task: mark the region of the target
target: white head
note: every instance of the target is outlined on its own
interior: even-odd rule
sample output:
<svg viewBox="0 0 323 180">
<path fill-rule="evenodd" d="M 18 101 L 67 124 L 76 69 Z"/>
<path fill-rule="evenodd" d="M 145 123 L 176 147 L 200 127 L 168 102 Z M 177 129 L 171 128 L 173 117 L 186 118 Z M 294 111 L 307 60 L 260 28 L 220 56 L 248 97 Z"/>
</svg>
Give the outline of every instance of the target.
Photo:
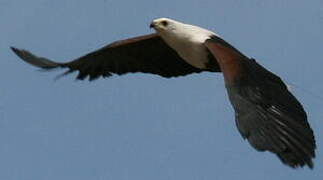
<svg viewBox="0 0 323 180">
<path fill-rule="evenodd" d="M 206 40 L 212 38 L 210 37 L 217 34 L 210 31 L 200 27 L 188 24 L 183 23 L 167 18 L 159 18 L 151 21 L 150 27 L 155 29 L 158 35 L 172 48 L 186 61 L 190 64 L 196 67 L 200 68 L 204 68 L 205 64 L 208 60 L 208 55 L 204 43 Z"/>
<path fill-rule="evenodd" d="M 188 37 L 210 35 L 216 35 L 215 33 L 200 27 L 188 24 L 183 23 L 172 19 L 166 18 L 159 18 L 153 20 L 150 25 L 150 28 L 154 28 L 156 32 L 162 36 L 174 35 L 179 36 L 184 36 Z"/>
<path fill-rule="evenodd" d="M 177 26 L 182 23 L 179 22 L 168 18 L 157 18 L 159 19 L 155 19 L 151 22 L 150 27 L 150 28 L 154 28 L 158 33 L 169 32 L 176 29 L 176 25 Z"/>
</svg>

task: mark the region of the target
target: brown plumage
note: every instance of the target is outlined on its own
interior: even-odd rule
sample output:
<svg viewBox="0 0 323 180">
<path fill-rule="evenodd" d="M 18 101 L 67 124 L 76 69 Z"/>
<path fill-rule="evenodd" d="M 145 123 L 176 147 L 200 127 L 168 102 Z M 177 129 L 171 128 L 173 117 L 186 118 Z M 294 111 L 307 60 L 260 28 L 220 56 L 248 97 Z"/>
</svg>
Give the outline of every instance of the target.
<svg viewBox="0 0 323 180">
<path fill-rule="evenodd" d="M 217 60 L 224 75 L 225 82 L 229 98 L 235 111 L 236 124 L 239 131 L 244 138 L 248 139 L 249 143 L 256 149 L 260 151 L 265 151 L 267 150 L 276 154 L 282 162 L 294 168 L 300 166 L 306 165 L 313 169 L 313 164 L 312 160 L 315 156 L 315 151 L 316 146 L 313 132 L 307 120 L 307 116 L 302 106 L 294 96 L 290 92 L 282 80 L 277 76 L 264 68 L 254 60 L 248 58 L 238 51 L 230 46 L 221 39 L 216 36 L 211 39 L 206 41 L 206 45 Z"/>
</svg>

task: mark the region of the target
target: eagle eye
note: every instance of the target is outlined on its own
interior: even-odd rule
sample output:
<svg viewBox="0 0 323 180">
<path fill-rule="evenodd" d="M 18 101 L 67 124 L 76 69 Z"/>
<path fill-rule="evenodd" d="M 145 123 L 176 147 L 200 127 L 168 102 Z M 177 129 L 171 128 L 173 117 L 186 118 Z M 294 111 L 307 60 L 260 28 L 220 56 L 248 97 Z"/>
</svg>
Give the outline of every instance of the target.
<svg viewBox="0 0 323 180">
<path fill-rule="evenodd" d="M 167 26 L 168 24 L 168 22 L 164 20 L 165 21 L 163 21 L 160 23 L 164 26 Z"/>
</svg>

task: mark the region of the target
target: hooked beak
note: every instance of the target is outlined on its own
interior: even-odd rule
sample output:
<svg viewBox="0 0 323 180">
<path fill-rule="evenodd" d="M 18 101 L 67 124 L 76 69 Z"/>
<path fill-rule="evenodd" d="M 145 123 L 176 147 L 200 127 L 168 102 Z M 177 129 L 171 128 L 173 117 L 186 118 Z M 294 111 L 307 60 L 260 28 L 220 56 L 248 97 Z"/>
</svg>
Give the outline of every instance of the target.
<svg viewBox="0 0 323 180">
<path fill-rule="evenodd" d="M 156 23 L 152 22 L 149 27 L 151 28 L 155 28 L 155 24 Z"/>
</svg>

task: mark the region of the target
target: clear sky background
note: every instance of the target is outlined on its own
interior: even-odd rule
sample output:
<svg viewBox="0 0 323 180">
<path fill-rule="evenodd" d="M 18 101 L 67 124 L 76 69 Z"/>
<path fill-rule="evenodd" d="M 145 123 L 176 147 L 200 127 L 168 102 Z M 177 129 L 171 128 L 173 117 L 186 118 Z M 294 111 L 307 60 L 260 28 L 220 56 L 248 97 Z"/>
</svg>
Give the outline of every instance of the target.
<svg viewBox="0 0 323 180">
<path fill-rule="evenodd" d="M 160 1 L 146 0 L 142 1 L 108 0 L 54 0 L 0 0 L 0 180 L 175 180 L 242 179 L 255 180 L 264 179 L 323 180 L 322 140 L 323 96 L 322 74 L 323 62 L 323 0 L 273 0 L 269 1 L 251 0 L 188 0 L 182 1 L 164 0 Z M 22 61 L 9 50 L 9 45 L 27 49 L 38 55 L 45 56 L 58 61 L 67 61 L 101 47 L 115 40 L 151 33 L 149 26 L 151 20 L 160 17 L 170 17 L 184 22 L 201 26 L 219 33 L 225 39 L 247 55 L 255 58 L 267 68 L 282 77 L 291 87 L 293 92 L 302 103 L 308 113 L 309 121 L 315 132 L 318 147 L 314 171 L 307 168 L 295 170 L 283 165 L 274 154 L 256 152 L 247 142 L 242 139 L 235 126 L 233 110 L 228 100 L 221 74 L 205 73 L 177 78 L 165 79 L 158 76 L 143 74 L 132 74 L 103 79 L 90 83 L 86 81 L 74 81 L 76 73 L 54 82 L 54 77 L 64 71 L 42 72 Z"/>
</svg>

